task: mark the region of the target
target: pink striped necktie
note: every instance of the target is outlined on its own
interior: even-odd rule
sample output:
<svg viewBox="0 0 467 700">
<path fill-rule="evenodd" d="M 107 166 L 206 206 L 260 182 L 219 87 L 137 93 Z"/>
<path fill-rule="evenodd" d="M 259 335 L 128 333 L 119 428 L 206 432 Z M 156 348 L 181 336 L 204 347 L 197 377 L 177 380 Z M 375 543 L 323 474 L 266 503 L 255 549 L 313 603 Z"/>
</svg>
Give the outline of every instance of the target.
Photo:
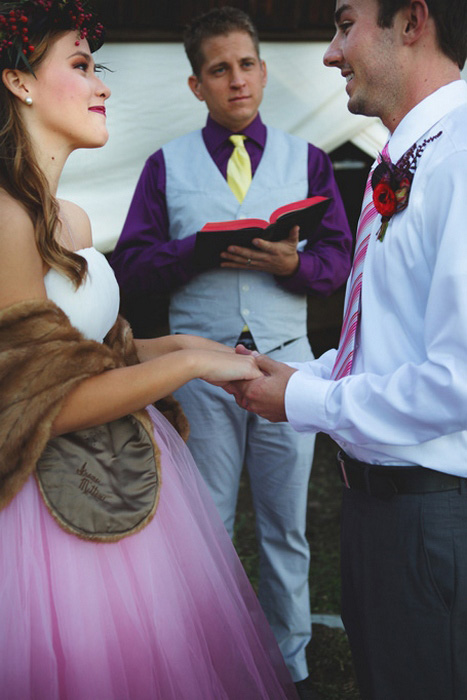
<svg viewBox="0 0 467 700">
<path fill-rule="evenodd" d="M 350 374 L 354 356 L 355 342 L 360 316 L 362 282 L 363 268 L 371 233 L 371 225 L 378 214 L 373 203 L 373 193 L 371 184 L 372 168 L 367 179 L 362 206 L 362 210 L 357 229 L 356 244 L 351 276 L 350 289 L 346 306 L 336 359 L 331 374 L 331 379 L 337 380 Z M 389 160 L 388 147 L 386 144 L 382 153 L 385 159 Z M 381 162 L 380 156 L 377 162 Z"/>
</svg>

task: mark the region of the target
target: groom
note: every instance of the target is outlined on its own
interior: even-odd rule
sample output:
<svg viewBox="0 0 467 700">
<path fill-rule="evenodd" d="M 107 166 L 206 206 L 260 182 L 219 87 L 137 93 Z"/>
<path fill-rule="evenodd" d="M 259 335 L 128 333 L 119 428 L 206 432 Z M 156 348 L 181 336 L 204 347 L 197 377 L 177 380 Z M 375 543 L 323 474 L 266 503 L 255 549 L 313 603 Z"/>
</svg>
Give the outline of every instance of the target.
<svg viewBox="0 0 467 700">
<path fill-rule="evenodd" d="M 388 146 L 373 171 L 363 204 L 353 269 L 347 291 L 346 310 L 339 352 L 333 350 L 309 363 L 285 365 L 262 355 L 257 358 L 265 378 L 230 387 L 240 405 L 274 422 L 287 420 L 298 432 L 325 431 L 342 447 L 339 458 L 343 487 L 342 534 L 342 611 L 363 700 L 441 700 L 467 697 L 467 293 L 467 236 L 465 228 L 465 203 L 467 199 L 467 86 L 460 76 L 467 54 L 467 2 L 452 0 L 447 9 L 443 0 L 336 0 L 336 34 L 325 55 L 325 65 L 338 68 L 345 80 L 350 112 L 380 117 L 390 132 Z"/>
</svg>

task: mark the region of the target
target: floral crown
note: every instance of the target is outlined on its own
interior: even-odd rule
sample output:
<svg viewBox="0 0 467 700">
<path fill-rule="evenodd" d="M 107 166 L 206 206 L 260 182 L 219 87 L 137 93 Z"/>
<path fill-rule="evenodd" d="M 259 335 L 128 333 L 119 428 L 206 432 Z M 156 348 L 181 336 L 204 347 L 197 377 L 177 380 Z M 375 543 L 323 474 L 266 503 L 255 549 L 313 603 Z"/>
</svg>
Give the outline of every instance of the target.
<svg viewBox="0 0 467 700">
<path fill-rule="evenodd" d="M 13 2 L 0 2 L 0 68 L 20 68 L 33 72 L 28 60 L 35 49 L 34 42 L 41 38 L 50 30 L 63 31 L 76 30 L 80 38 L 88 41 L 91 51 L 95 51 L 102 45 L 104 38 L 104 27 L 89 9 L 86 0 L 17 0 Z"/>
</svg>

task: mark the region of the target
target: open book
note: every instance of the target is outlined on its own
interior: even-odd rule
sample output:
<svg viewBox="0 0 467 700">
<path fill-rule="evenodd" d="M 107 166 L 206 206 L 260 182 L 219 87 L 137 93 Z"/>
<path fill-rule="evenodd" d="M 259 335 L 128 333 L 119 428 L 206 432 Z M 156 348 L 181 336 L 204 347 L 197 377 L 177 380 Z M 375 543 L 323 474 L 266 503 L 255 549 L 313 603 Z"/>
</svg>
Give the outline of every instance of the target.
<svg viewBox="0 0 467 700">
<path fill-rule="evenodd" d="M 300 229 L 299 239 L 310 239 L 328 208 L 332 198 L 319 196 L 309 198 L 281 206 L 271 214 L 269 222 L 261 219 L 241 219 L 230 221 L 207 223 L 197 234 L 195 248 L 195 263 L 198 269 L 207 269 L 219 266 L 221 261 L 220 254 L 231 245 L 254 248 L 253 239 L 260 238 L 275 242 L 287 238 L 292 227 L 298 225 Z"/>
</svg>

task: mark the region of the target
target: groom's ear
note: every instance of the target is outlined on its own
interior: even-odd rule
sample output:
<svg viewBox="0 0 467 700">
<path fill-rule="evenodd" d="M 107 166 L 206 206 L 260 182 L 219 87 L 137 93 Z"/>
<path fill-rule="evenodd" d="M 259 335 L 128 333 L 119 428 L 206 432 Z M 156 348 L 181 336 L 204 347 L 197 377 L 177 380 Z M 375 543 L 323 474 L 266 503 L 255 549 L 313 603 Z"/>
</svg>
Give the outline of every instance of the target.
<svg viewBox="0 0 467 700">
<path fill-rule="evenodd" d="M 405 45 L 410 45 L 418 41 L 425 31 L 430 17 L 429 10 L 425 0 L 411 0 L 408 4 L 399 11 L 402 15 L 403 21 L 402 25 L 403 29 L 402 40 Z"/>
</svg>

